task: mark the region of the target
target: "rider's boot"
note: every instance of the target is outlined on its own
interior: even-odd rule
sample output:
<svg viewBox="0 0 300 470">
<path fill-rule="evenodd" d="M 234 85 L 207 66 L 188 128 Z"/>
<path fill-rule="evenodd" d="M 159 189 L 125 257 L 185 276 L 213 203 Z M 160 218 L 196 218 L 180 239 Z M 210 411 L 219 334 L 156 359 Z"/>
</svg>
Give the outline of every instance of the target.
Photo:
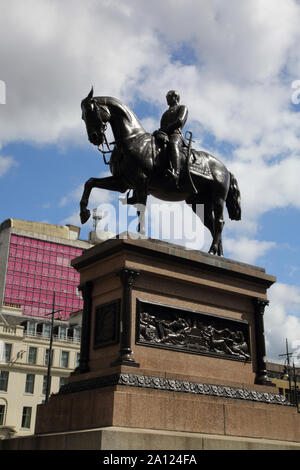
<svg viewBox="0 0 300 470">
<path fill-rule="evenodd" d="M 180 165 L 180 156 L 178 144 L 172 142 L 170 146 L 171 154 L 172 167 L 171 176 L 177 189 L 179 189 L 179 183 L 180 169 L 179 171 Z"/>
<path fill-rule="evenodd" d="M 180 177 L 179 171 L 175 171 L 173 176 L 176 188 L 179 189 L 179 175 Z"/>
</svg>

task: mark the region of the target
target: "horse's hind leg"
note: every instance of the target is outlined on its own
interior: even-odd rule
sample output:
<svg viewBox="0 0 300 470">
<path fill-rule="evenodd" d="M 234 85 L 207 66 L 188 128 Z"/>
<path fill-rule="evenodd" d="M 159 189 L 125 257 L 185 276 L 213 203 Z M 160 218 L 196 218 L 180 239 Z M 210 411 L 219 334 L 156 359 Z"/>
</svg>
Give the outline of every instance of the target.
<svg viewBox="0 0 300 470">
<path fill-rule="evenodd" d="M 209 229 L 212 236 L 212 239 L 214 239 L 215 233 L 215 222 L 212 204 L 211 205 L 210 203 L 205 205 L 204 214 L 204 222 L 205 226 Z M 219 240 L 217 253 L 219 256 L 223 256 L 223 252 L 222 239 Z"/>
<path fill-rule="evenodd" d="M 214 239 L 215 231 L 215 223 L 214 219 L 213 208 L 211 203 L 206 203 L 204 209 L 204 224 L 209 230 L 213 239 Z"/>
<path fill-rule="evenodd" d="M 213 208 L 211 203 L 205 203 L 204 208 L 204 220 L 200 219 L 208 229 L 210 232 L 213 239 L 214 237 L 215 232 L 214 223 L 214 219 Z M 197 205 L 201 203 L 194 199 L 196 198 L 190 198 L 186 200 L 187 204 L 191 205 L 193 211 L 197 216 L 201 218 L 199 213 L 197 210 Z"/>
<path fill-rule="evenodd" d="M 223 198 L 219 197 L 219 198 L 215 200 L 213 204 L 214 216 L 214 225 L 215 231 L 212 244 L 210 248 L 209 253 L 213 254 L 217 254 L 220 256 L 224 255 L 223 254 L 222 243 L 222 233 L 223 227 L 225 222 L 224 221 L 223 213 L 224 209 L 224 202 L 225 202 Z"/>
</svg>

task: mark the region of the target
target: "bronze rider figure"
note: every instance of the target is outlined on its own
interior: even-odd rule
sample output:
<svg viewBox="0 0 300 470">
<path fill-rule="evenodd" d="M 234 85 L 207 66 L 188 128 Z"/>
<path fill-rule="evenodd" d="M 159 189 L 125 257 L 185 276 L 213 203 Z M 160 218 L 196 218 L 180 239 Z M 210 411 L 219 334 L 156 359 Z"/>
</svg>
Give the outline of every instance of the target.
<svg viewBox="0 0 300 470">
<path fill-rule="evenodd" d="M 173 180 L 178 189 L 178 185 L 180 172 L 180 146 L 184 140 L 182 130 L 187 120 L 188 114 L 188 108 L 184 105 L 180 105 L 180 96 L 178 92 L 174 90 L 171 90 L 167 92 L 166 98 L 169 108 L 164 113 L 161 118 L 160 129 L 153 134 L 164 132 L 168 137 L 168 146 L 170 153 L 170 159 L 171 169 L 168 169 L 167 173 Z"/>
</svg>

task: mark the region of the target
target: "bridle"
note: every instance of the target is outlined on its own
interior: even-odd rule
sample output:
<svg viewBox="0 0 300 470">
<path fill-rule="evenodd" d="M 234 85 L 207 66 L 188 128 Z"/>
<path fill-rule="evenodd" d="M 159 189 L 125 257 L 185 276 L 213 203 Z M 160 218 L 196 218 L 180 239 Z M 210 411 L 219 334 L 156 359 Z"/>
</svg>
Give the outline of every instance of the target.
<svg viewBox="0 0 300 470">
<path fill-rule="evenodd" d="M 105 165 L 109 165 L 111 160 L 107 161 L 106 159 L 106 155 L 112 153 L 114 148 L 110 149 L 112 148 L 110 146 L 115 144 L 115 142 L 112 142 L 108 143 L 105 132 L 106 132 L 107 127 L 107 123 L 103 121 L 100 110 L 102 106 L 97 103 L 95 99 L 91 99 L 91 105 L 94 105 L 96 112 L 97 118 L 100 122 L 100 133 L 102 137 L 103 142 L 97 146 L 97 148 L 102 154 Z M 106 150 L 105 151 L 104 146 L 106 146 Z"/>
</svg>

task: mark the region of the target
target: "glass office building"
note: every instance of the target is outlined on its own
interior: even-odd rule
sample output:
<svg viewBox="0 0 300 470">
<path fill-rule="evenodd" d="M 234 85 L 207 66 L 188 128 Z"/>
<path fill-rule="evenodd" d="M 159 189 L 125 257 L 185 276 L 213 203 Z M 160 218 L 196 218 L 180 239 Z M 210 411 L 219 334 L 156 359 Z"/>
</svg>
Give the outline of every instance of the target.
<svg viewBox="0 0 300 470">
<path fill-rule="evenodd" d="M 0 229 L 0 300 L 3 305 L 20 306 L 24 315 L 44 316 L 52 311 L 53 293 L 55 291 L 55 310 L 61 310 L 59 314 L 61 318 L 67 319 L 71 312 L 82 309 L 82 299 L 78 287 L 80 281 L 78 272 L 70 265 L 71 260 L 81 255 L 83 250 L 89 248 L 92 244 L 78 239 L 80 228 L 72 226 L 60 226 L 9 219 L 1 224 Z"/>
</svg>

